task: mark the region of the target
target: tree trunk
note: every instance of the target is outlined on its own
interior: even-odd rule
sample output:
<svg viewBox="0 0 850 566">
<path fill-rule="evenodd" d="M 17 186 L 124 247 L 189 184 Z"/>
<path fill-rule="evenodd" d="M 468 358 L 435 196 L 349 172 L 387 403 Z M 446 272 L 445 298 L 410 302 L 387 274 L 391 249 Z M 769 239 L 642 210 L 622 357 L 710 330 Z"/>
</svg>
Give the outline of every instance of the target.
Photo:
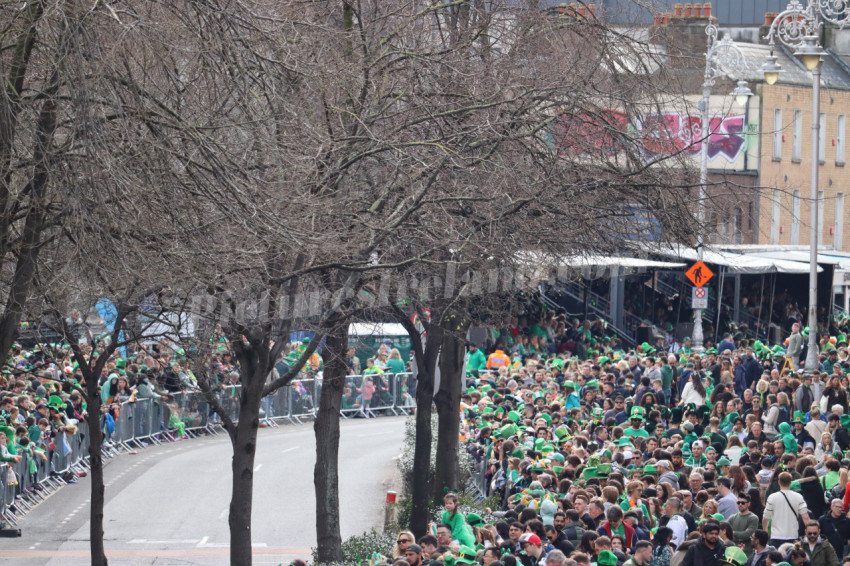
<svg viewBox="0 0 850 566">
<path fill-rule="evenodd" d="M 423 359 L 418 377 L 416 396 L 416 427 L 411 495 L 412 503 L 410 529 L 417 538 L 427 534 L 433 477 L 431 473 L 431 451 L 433 434 L 431 420 L 434 395 L 434 379 L 436 364 L 442 341 L 442 329 L 437 325 L 432 325 L 422 357 Z"/>
<path fill-rule="evenodd" d="M 412 501 L 410 528 L 417 540 L 427 533 L 431 478 L 430 471 L 432 433 L 431 422 L 433 395 L 433 382 L 430 388 L 418 387 L 416 401 L 416 426 L 411 497 Z"/>
<path fill-rule="evenodd" d="M 316 523 L 319 563 L 342 562 L 342 556 L 339 508 L 339 468 L 338 463 L 340 432 L 340 414 L 344 383 L 347 370 L 345 354 L 348 346 L 348 319 L 343 319 L 335 323 L 334 327 L 327 335 L 325 347 L 322 354 L 324 362 L 323 382 L 318 413 L 314 425 L 316 440 L 316 463 L 314 473 L 314 479 L 316 502 Z"/>
<path fill-rule="evenodd" d="M 91 492 L 90 515 L 90 543 L 91 565 L 96 566 L 106 566 L 108 562 L 104 547 L 104 529 L 103 525 L 105 500 L 104 476 L 102 452 L 102 430 L 100 426 L 101 400 L 96 387 L 87 387 L 87 408 L 89 416 L 89 447 Z"/>
<path fill-rule="evenodd" d="M 239 418 L 235 433 L 231 438 L 233 445 L 232 472 L 232 492 L 229 515 L 230 543 L 230 561 L 232 566 L 250 566 L 252 562 L 252 535 L 251 530 L 253 487 L 253 474 L 258 432 L 260 399 L 253 386 L 258 380 L 262 388 L 267 372 L 261 371 L 262 375 L 254 375 L 250 387 L 243 386 L 241 393 Z"/>
<path fill-rule="evenodd" d="M 434 398 L 439 417 L 438 430 L 436 469 L 434 487 L 434 497 L 435 503 L 441 502 L 445 492 L 459 489 L 460 475 L 458 454 L 460 421 L 460 403 L 464 357 L 464 342 L 451 333 L 446 332 L 443 337 L 440 358 L 440 387 Z"/>
</svg>

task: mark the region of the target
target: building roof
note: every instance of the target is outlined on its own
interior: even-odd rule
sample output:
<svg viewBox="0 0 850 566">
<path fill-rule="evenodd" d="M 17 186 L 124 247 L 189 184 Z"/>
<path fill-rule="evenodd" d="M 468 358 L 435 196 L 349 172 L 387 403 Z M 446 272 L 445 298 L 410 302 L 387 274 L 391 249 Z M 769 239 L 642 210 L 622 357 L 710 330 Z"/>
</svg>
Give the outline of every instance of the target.
<svg viewBox="0 0 850 566">
<path fill-rule="evenodd" d="M 759 26 L 763 24 L 766 12 L 782 12 L 787 6 L 789 0 L 712 0 L 712 16 L 716 17 L 723 26 Z M 684 4 L 684 0 L 640 0 L 639 4 L 634 0 L 595 0 L 608 22 L 624 25 L 643 25 L 652 23 L 654 13 L 673 12 L 675 4 L 680 3 Z M 554 7 L 564 4 L 569 4 L 571 0 L 541 0 L 541 7 Z M 691 0 L 691 3 L 704 3 L 699 0 Z M 594 0 L 585 0 L 586 3 L 593 3 Z"/>
</svg>

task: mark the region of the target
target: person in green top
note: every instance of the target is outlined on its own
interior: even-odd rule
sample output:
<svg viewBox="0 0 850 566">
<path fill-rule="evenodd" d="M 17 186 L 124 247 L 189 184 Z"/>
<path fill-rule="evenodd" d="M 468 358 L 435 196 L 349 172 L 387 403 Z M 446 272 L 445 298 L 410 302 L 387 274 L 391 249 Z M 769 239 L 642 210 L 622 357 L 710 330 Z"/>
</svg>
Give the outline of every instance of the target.
<svg viewBox="0 0 850 566">
<path fill-rule="evenodd" d="M 701 467 L 705 467 L 709 459 L 703 454 L 704 448 L 702 441 L 696 440 L 691 445 L 691 456 L 684 463 L 692 468 Z"/>
<path fill-rule="evenodd" d="M 645 410 L 641 407 L 633 407 L 629 419 L 630 423 L 630 427 L 625 429 L 624 435 L 628 437 L 635 436 L 643 438 L 649 438 L 649 433 L 642 427 L 644 420 Z"/>
<path fill-rule="evenodd" d="M 486 369 L 487 361 L 486 357 L 482 351 L 474 344 L 468 342 L 468 349 L 466 366 L 467 376 L 472 376 L 476 377 L 479 375 L 479 371 Z"/>
<path fill-rule="evenodd" d="M 473 547 L 476 543 L 474 533 L 463 514 L 458 512 L 458 499 L 456 493 L 449 493 L 444 496 L 444 505 L 446 509 L 441 515 L 441 522 L 450 525 L 452 532 L 452 538 L 457 541 L 462 545 Z"/>
<path fill-rule="evenodd" d="M 401 355 L 398 349 L 393 348 L 390 353 L 386 362 L 387 368 L 387 373 L 394 373 L 392 374 L 404 373 L 406 368 L 404 362 L 401 358 Z"/>
<path fill-rule="evenodd" d="M 838 483 L 839 479 L 840 464 L 839 460 L 834 457 L 829 457 L 826 462 L 825 465 L 828 471 L 820 480 L 825 491 L 830 491 Z"/>
</svg>

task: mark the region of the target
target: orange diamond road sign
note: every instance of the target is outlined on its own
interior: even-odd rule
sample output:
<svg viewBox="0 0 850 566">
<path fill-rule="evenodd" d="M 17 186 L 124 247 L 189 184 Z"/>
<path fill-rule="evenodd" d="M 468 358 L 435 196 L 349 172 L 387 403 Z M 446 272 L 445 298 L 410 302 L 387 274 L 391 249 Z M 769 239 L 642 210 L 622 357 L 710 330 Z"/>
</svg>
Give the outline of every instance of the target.
<svg viewBox="0 0 850 566">
<path fill-rule="evenodd" d="M 703 261 L 699 260 L 684 273 L 690 281 L 697 287 L 702 287 L 714 276 L 713 272 L 706 266 Z"/>
</svg>

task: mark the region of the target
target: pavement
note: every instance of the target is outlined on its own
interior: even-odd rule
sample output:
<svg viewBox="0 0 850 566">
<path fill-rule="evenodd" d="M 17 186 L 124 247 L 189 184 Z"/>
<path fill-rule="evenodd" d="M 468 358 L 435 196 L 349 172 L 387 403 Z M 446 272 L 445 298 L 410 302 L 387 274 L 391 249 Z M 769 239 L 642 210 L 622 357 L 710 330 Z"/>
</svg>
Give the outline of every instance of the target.
<svg viewBox="0 0 850 566">
<path fill-rule="evenodd" d="M 225 434 L 150 447 L 112 459 L 106 467 L 105 545 L 110 565 L 217 565 L 229 563 L 228 509 L 231 489 L 231 445 Z M 315 463 L 315 440 L 312 423 L 260 430 L 255 466 L 253 521 L 254 564 L 285 564 L 297 557 L 310 559 L 310 549 L 316 545 L 313 470 Z M 405 417 L 382 417 L 368 420 L 352 419 L 341 422 L 340 467 L 341 529 L 343 539 L 373 528 L 382 529 L 385 496 L 396 480 L 396 458 L 401 452 Z M 0 563 L 21 566 L 80 566 L 89 564 L 89 542 L 90 482 L 82 477 L 77 484 L 63 487 L 21 520 L 22 538 L 0 540 Z"/>
</svg>

